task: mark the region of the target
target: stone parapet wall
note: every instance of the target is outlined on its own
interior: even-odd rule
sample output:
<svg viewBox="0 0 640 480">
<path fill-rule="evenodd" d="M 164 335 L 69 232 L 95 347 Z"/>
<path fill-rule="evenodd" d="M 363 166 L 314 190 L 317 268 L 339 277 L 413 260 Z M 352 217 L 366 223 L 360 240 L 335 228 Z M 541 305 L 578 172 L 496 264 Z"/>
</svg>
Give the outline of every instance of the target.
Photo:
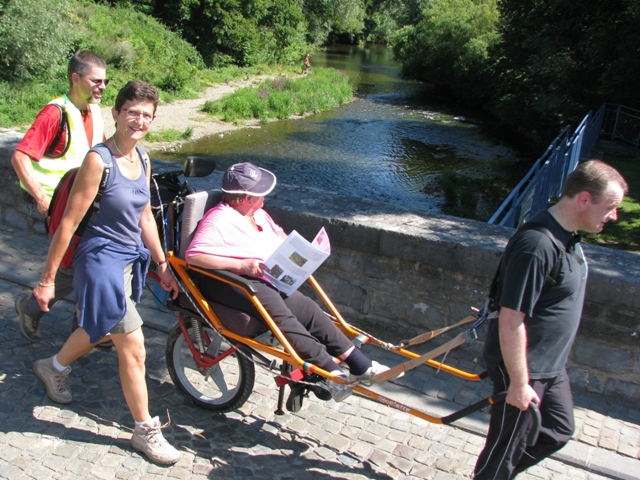
<svg viewBox="0 0 640 480">
<path fill-rule="evenodd" d="M 485 223 L 439 215 L 416 215 L 391 205 L 355 200 L 324 192 L 311 192 L 301 188 L 280 186 L 268 201 L 267 207 L 274 217 L 287 231 L 294 229 L 310 240 L 322 225 L 326 228 L 332 243 L 332 254 L 315 276 L 348 319 L 362 321 L 367 325 L 378 322 L 388 325 L 386 331 L 391 334 L 405 329 L 414 333 L 428 331 L 454 324 L 471 313 L 471 306 L 481 307 L 504 247 L 514 230 Z M 573 384 L 578 388 L 640 400 L 640 255 L 584 244 L 590 271 L 581 327 L 570 358 L 569 369 Z M 461 347 L 468 361 L 477 361 L 481 354 L 481 341 Z M 395 338 L 407 338 L 400 332 Z"/>
<path fill-rule="evenodd" d="M 503 249 L 514 230 L 479 222 L 440 215 L 416 214 L 394 205 L 360 200 L 318 190 L 279 184 L 267 200 L 266 208 L 287 231 L 296 230 L 310 240 L 323 225 L 327 229 L 332 245 L 332 254 L 315 276 L 348 321 L 390 336 L 392 341 L 453 324 L 470 314 L 472 306 L 481 306 Z M 595 246 L 584 246 L 590 267 L 589 283 L 581 328 L 570 358 L 570 373 L 574 386 L 611 395 L 640 400 L 640 294 L 640 256 Z M 0 224 L 42 232 L 42 222 L 26 209 L 9 160 L 18 137 L 0 133 Z M 482 344 L 482 328 L 480 341 L 465 345 L 451 355 L 460 356 L 464 364 L 473 366 L 480 359 Z M 189 181 L 192 185 L 205 189 L 219 186 L 220 173 L 212 177 Z M 174 167 L 164 162 L 153 160 L 154 171 Z"/>
</svg>

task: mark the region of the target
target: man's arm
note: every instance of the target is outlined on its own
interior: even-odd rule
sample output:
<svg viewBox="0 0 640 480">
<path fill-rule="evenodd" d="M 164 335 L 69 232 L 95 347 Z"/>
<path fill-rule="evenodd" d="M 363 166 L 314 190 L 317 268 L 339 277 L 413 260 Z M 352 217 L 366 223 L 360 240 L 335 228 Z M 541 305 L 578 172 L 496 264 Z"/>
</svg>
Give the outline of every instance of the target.
<svg viewBox="0 0 640 480">
<path fill-rule="evenodd" d="M 526 353 L 527 337 L 524 321 L 526 314 L 506 307 L 501 307 L 498 320 L 499 324 L 499 335 L 502 354 L 510 379 L 510 383 L 506 399 L 507 403 L 522 410 L 526 410 L 531 402 L 540 403 L 540 399 L 529 384 L 529 379 Z"/>
<path fill-rule="evenodd" d="M 33 174 L 34 170 L 31 162 L 32 160 L 30 157 L 21 151 L 15 150 L 11 160 L 12 165 L 18 177 L 29 193 L 34 199 L 36 203 L 38 211 L 45 217 L 49 208 L 50 199 L 45 193 L 40 183 L 34 179 Z"/>
</svg>

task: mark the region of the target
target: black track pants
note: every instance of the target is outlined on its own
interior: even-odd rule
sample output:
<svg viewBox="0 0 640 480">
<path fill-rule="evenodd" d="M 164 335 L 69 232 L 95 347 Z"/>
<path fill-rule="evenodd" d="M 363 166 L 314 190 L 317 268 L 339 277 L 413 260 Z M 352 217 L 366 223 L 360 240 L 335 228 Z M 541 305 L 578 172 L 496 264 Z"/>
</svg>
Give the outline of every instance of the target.
<svg viewBox="0 0 640 480">
<path fill-rule="evenodd" d="M 526 439 L 532 426 L 531 415 L 503 402 L 492 405 L 490 423 L 486 443 L 477 461 L 474 472 L 476 480 L 494 479 L 499 480 L 511 479 L 528 468 L 536 464 L 562 448 L 570 440 L 575 428 L 573 409 L 573 402 L 568 375 L 565 370 L 560 376 L 551 379 L 531 380 L 530 384 L 541 400 L 540 410 L 542 420 L 539 438 L 534 446 L 526 446 Z M 504 364 L 500 364 L 496 370 L 490 375 L 494 385 L 494 394 L 508 390 L 509 380 Z"/>
</svg>

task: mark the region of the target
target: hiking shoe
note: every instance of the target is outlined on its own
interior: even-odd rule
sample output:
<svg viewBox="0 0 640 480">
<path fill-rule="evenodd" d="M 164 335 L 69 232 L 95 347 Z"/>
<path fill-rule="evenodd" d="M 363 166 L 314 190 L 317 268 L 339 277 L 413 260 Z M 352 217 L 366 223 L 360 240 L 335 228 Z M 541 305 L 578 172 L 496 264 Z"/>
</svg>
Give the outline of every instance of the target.
<svg viewBox="0 0 640 480">
<path fill-rule="evenodd" d="M 145 454 L 151 462 L 161 465 L 171 465 L 176 463 L 180 458 L 180 453 L 172 446 L 167 441 L 162 434 L 161 429 L 170 425 L 169 421 L 165 425 L 161 425 L 158 417 L 154 417 L 150 422 L 150 425 L 135 426 L 133 435 L 131 439 L 131 444 L 133 448 Z"/>
<path fill-rule="evenodd" d="M 327 378 L 326 382 L 326 386 L 332 397 L 336 402 L 341 402 L 352 394 L 352 390 L 350 386 L 346 384 L 337 383 Z M 347 380 L 346 375 L 338 375 L 345 380 Z"/>
<path fill-rule="evenodd" d="M 39 325 L 39 320 L 34 319 L 24 313 L 24 309 L 31 293 L 24 293 L 16 296 L 15 308 L 19 318 L 19 325 L 22 333 L 25 338 L 32 342 L 37 342 L 41 340 L 41 335 Z"/>
<path fill-rule="evenodd" d="M 72 395 L 66 384 L 71 371 L 71 367 L 67 367 L 63 372 L 59 372 L 53 365 L 53 357 L 39 360 L 33 363 L 33 371 L 38 378 L 44 383 L 47 394 L 52 401 L 62 404 L 68 404 L 72 402 Z"/>
<path fill-rule="evenodd" d="M 389 370 L 389 368 L 385 365 L 381 364 L 376 361 L 372 361 L 372 366 L 367 369 L 366 372 L 360 375 L 349 374 L 349 381 L 353 382 L 355 381 L 364 385 L 370 386 L 371 384 L 370 380 L 377 375 Z M 402 372 L 395 376 L 390 378 L 389 380 L 402 377 L 405 374 Z"/>
</svg>

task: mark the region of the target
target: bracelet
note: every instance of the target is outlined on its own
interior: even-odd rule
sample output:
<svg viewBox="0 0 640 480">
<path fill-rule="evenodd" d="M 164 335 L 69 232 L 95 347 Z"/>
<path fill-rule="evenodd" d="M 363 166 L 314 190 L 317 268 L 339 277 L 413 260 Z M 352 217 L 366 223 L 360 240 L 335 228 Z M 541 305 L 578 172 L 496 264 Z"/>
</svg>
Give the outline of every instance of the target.
<svg viewBox="0 0 640 480">
<path fill-rule="evenodd" d="M 55 283 L 46 284 L 41 282 L 40 283 L 39 281 L 37 285 L 41 287 L 51 287 L 55 286 Z"/>
<path fill-rule="evenodd" d="M 168 263 L 167 262 L 167 260 L 166 259 L 158 262 L 156 262 L 157 267 L 158 266 Z"/>
</svg>

